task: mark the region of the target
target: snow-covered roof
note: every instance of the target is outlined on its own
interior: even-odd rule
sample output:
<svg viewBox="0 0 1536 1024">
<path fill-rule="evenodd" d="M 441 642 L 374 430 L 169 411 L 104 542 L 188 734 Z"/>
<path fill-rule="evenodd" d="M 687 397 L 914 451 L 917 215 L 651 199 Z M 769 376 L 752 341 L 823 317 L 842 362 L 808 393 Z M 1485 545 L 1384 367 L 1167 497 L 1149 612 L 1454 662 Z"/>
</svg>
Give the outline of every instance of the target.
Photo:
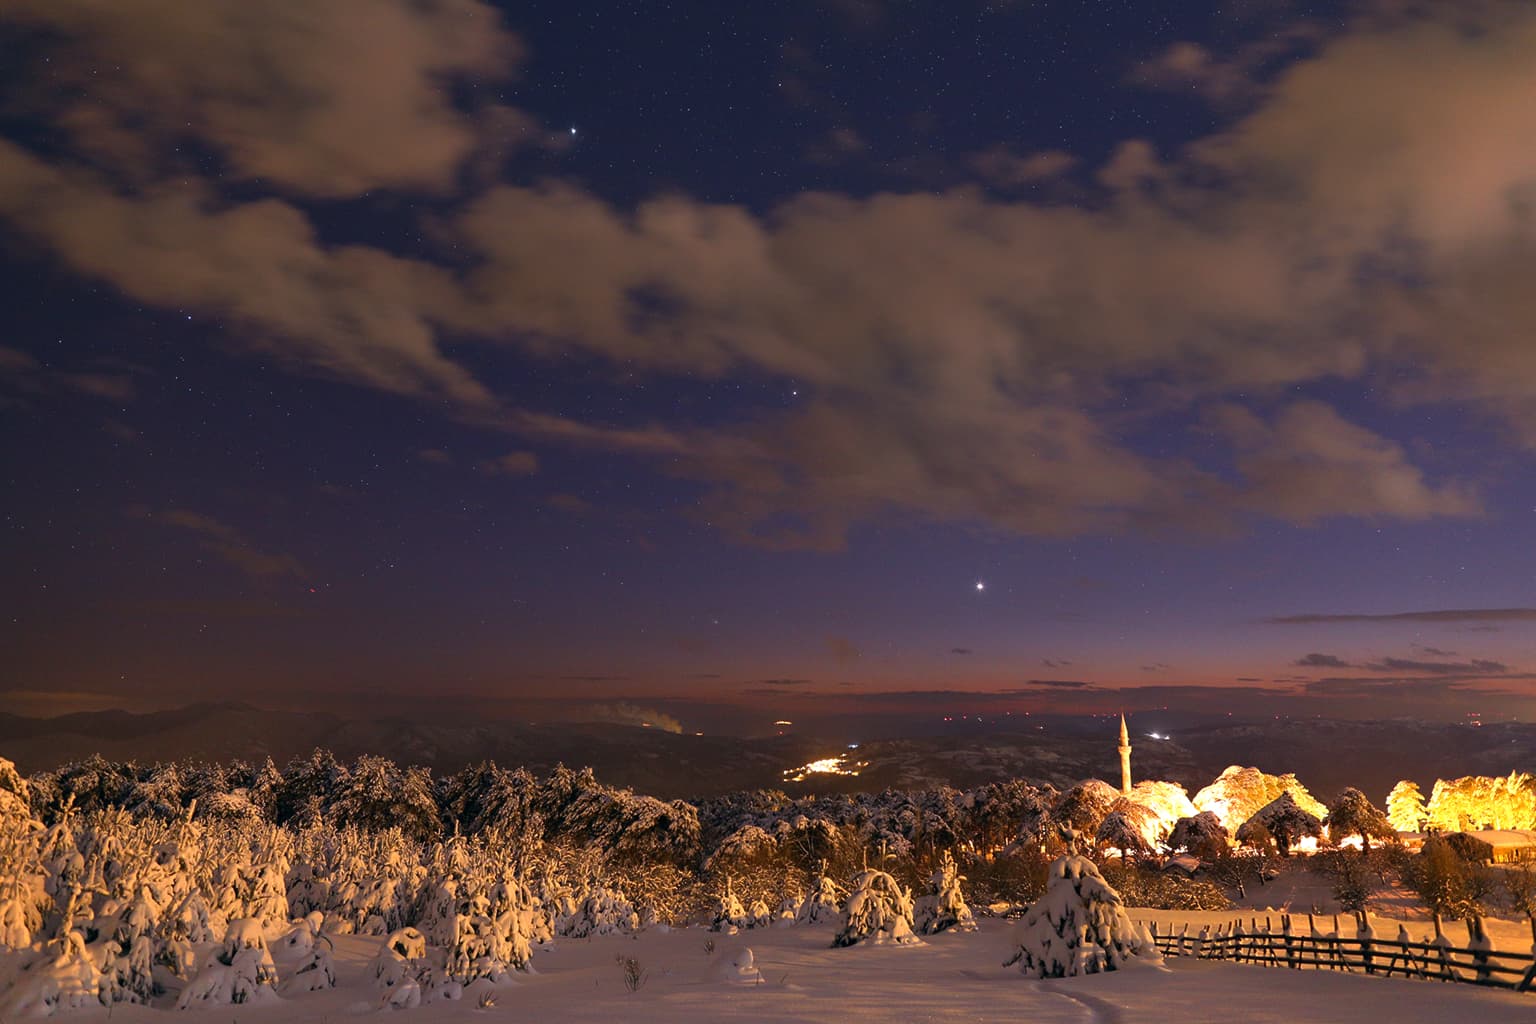
<svg viewBox="0 0 1536 1024">
<path fill-rule="evenodd" d="M 1491 829 L 1487 830 L 1469 830 L 1464 834 L 1487 844 L 1495 850 L 1508 849 L 1536 848 L 1536 830 L 1506 829 L 1502 830 Z"/>
<path fill-rule="evenodd" d="M 1188 854 L 1179 854 L 1169 858 L 1164 866 L 1164 870 L 1178 870 L 1191 875 L 1200 868 L 1201 862 L 1199 858 Z"/>
</svg>

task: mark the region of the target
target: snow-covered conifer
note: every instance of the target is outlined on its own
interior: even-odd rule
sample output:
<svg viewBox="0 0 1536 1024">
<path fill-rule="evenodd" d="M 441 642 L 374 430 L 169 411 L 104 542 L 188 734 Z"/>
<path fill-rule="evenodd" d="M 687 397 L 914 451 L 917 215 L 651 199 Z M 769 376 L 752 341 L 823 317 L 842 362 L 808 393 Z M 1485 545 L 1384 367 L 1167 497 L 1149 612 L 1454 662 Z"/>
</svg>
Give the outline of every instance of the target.
<svg viewBox="0 0 1536 1024">
<path fill-rule="evenodd" d="M 1348 836 L 1359 835 L 1362 841 L 1362 852 L 1370 850 L 1370 839 L 1397 840 L 1396 831 L 1389 822 L 1385 814 L 1375 807 L 1361 791 L 1352 787 L 1346 787 L 1330 807 L 1324 825 L 1328 828 L 1330 839 L 1335 843 Z"/>
<path fill-rule="evenodd" d="M 1039 978 L 1072 976 L 1114 970 L 1126 965 L 1134 956 L 1157 960 L 1157 950 L 1151 938 L 1127 916 L 1118 893 L 1107 883 L 1091 861 L 1081 856 L 1064 856 L 1049 866 L 1046 892 L 1024 916 L 1018 951 L 1004 965 L 1020 964 L 1022 972 Z"/>
<path fill-rule="evenodd" d="M 1172 851 L 1184 850 L 1199 858 L 1213 860 L 1224 855 L 1228 849 L 1229 832 L 1214 812 L 1203 811 L 1193 816 L 1179 818 L 1166 841 L 1167 848 Z"/>
<path fill-rule="evenodd" d="M 1233 765 L 1225 769 L 1219 777 L 1196 794 L 1192 802 L 1199 811 L 1212 811 L 1228 829 L 1235 829 L 1283 793 L 1289 793 L 1297 805 L 1320 820 L 1328 812 L 1292 774 L 1269 775 L 1258 769 Z"/>
<path fill-rule="evenodd" d="M 952 856 L 946 849 L 939 865 L 930 878 L 928 892 L 917 900 L 915 911 L 917 930 L 922 934 L 934 934 L 950 930 L 973 931 L 976 927 L 974 917 L 962 894 L 960 883 L 966 880 L 959 873 Z"/>
<path fill-rule="evenodd" d="M 1124 809 L 1113 811 L 1104 818 L 1094 836 L 1094 841 L 1098 847 L 1118 850 L 1123 858 L 1142 857 L 1150 856 L 1154 851 L 1146 835 L 1146 829 L 1143 822 L 1136 820 L 1138 811 L 1155 826 L 1156 820 L 1150 813 L 1134 805 L 1127 805 Z"/>
<path fill-rule="evenodd" d="M 594 882 L 573 913 L 560 924 L 559 934 L 571 937 L 581 937 L 639 930 L 639 918 L 633 906 L 622 893 L 608 888 L 600 883 Z"/>
<path fill-rule="evenodd" d="M 231 921 L 221 948 L 213 961 L 203 968 L 182 992 L 177 1004 L 178 1010 L 197 1005 L 241 1004 L 277 998 L 277 970 L 264 938 L 260 922 L 250 917 Z"/>
<path fill-rule="evenodd" d="M 1428 817 L 1428 813 L 1423 794 L 1418 784 L 1410 780 L 1402 780 L 1396 783 L 1388 795 L 1386 803 L 1388 821 L 1394 829 L 1400 832 L 1421 832 Z"/>
<path fill-rule="evenodd" d="M 805 896 L 798 906 L 795 921 L 799 924 L 814 924 L 834 921 L 840 917 L 842 909 L 839 886 L 833 879 L 823 874 L 817 878 L 814 889 Z"/>
<path fill-rule="evenodd" d="M 86 946 L 82 932 L 67 929 L 47 947 L 47 960 L 37 965 L 0 997 L 0 1017 L 6 1020 L 47 1015 L 110 1003 L 110 997 L 104 990 L 104 975 Z"/>
<path fill-rule="evenodd" d="M 1273 840 L 1281 856 L 1288 856 L 1292 847 L 1304 837 L 1321 837 L 1322 824 L 1318 816 L 1303 808 L 1289 791 L 1285 791 L 1256 812 L 1236 830 L 1235 837 L 1239 842 L 1262 842 L 1265 836 Z"/>
<path fill-rule="evenodd" d="M 844 947 L 866 942 L 878 943 L 889 942 L 904 944 L 922 942 L 913 931 L 913 905 L 910 893 L 889 874 L 875 869 L 864 869 L 855 879 L 843 912 L 843 924 L 833 941 L 833 947 Z"/>
<path fill-rule="evenodd" d="M 724 890 L 717 900 L 709 930 L 734 933 L 739 929 L 749 927 L 750 921 L 747 913 L 734 891 L 732 879 L 727 876 Z"/>
</svg>

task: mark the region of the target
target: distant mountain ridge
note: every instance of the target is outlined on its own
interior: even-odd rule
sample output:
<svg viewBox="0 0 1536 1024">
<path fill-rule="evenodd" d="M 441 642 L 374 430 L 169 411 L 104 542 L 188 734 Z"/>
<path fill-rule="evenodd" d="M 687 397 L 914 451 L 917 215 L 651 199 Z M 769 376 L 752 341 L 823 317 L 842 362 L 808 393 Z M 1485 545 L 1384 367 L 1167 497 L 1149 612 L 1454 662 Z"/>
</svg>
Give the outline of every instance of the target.
<svg viewBox="0 0 1536 1024">
<path fill-rule="evenodd" d="M 793 735 L 752 738 L 683 735 L 638 727 L 598 723 L 419 720 L 400 717 L 348 718 L 333 714 L 260 709 L 244 703 L 206 703 L 144 714 L 115 710 L 36 718 L 0 713 L 0 753 L 27 774 L 98 754 L 112 761 L 272 760 L 280 766 L 321 746 L 350 761 L 363 754 L 379 754 L 443 774 L 486 759 L 545 773 L 557 763 L 592 767 L 603 781 L 665 798 L 691 798 L 748 788 L 782 788 L 792 792 L 969 787 L 1014 776 L 1064 787 L 1089 776 L 1118 783 L 1118 760 L 1109 726 L 1085 716 L 1032 720 L 1029 730 L 980 732 L 865 741 L 853 752 L 839 739 Z M 1378 802 L 1398 778 L 1412 778 L 1428 789 L 1436 778 L 1536 770 L 1536 726 L 1512 723 L 1473 727 L 1404 721 L 1373 722 L 1285 719 L 1186 725 L 1173 740 L 1133 734 L 1133 773 L 1136 778 L 1165 778 L 1197 790 L 1231 764 L 1251 765 L 1272 773 L 1293 772 L 1318 796 L 1326 800 L 1345 786 L 1357 786 Z M 857 776 L 816 775 L 799 785 L 784 782 L 785 770 L 840 753 L 866 763 Z"/>
</svg>

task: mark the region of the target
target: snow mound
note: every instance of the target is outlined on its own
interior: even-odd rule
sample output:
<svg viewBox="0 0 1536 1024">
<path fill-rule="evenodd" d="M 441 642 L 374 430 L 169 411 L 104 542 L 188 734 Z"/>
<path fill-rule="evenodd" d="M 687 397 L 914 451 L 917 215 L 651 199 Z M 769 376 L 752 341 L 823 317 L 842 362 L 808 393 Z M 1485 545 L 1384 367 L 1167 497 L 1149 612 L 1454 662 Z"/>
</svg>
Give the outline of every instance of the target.
<svg viewBox="0 0 1536 1024">
<path fill-rule="evenodd" d="M 711 981 L 732 985 L 758 985 L 763 983 L 763 978 L 755 962 L 755 955 L 752 949 L 744 946 L 730 955 L 719 958 L 711 969 Z"/>
</svg>

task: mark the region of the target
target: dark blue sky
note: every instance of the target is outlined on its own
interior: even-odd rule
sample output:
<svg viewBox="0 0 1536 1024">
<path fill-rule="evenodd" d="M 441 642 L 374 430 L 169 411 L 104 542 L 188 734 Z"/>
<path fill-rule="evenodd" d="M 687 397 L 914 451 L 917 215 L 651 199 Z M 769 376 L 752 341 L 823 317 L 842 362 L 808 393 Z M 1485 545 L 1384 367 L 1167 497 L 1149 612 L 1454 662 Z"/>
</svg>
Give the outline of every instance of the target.
<svg viewBox="0 0 1536 1024">
<path fill-rule="evenodd" d="M 1532 137 L 1536 20 L 1521 5 L 1221 4 L 790 2 L 752 5 L 526 3 L 151 4 L 134 12 L 27 0 L 0 13 L 6 103 L 0 107 L 0 430 L 4 430 L 0 709 L 35 713 L 237 696 L 260 704 L 365 710 L 435 702 L 495 714 L 623 702 L 668 709 L 689 728 L 846 712 L 1173 707 L 1255 713 L 1529 717 L 1533 691 L 1536 381 Z"/>
</svg>

